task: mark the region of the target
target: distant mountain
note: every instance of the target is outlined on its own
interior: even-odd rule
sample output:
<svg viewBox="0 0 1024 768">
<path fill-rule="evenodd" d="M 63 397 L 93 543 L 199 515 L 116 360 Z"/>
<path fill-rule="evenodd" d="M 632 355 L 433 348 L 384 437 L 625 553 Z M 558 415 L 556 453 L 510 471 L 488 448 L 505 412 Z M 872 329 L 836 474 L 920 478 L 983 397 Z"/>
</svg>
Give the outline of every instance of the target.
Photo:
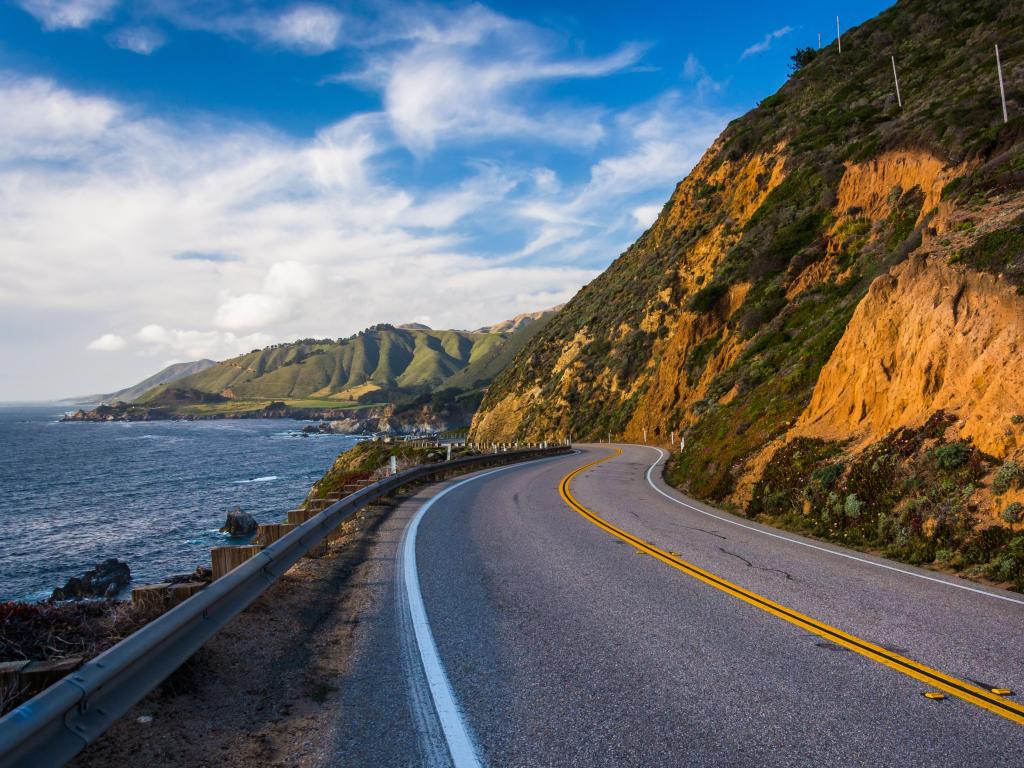
<svg viewBox="0 0 1024 768">
<path fill-rule="evenodd" d="M 291 415 L 303 418 L 348 418 L 353 410 L 389 408 L 388 414 L 423 408 L 456 426 L 467 425 L 489 383 L 545 324 L 554 311 L 530 313 L 479 331 L 435 330 L 417 322 L 398 326 L 380 324 L 345 339 L 305 339 L 270 346 L 220 362 L 204 361 L 172 367 L 130 389 L 92 400 L 107 403 L 122 399 L 132 405 L 80 414 L 86 420 L 229 417 Z"/>
<path fill-rule="evenodd" d="M 193 374 L 198 373 L 217 364 L 215 360 L 203 359 L 197 361 L 177 363 L 167 366 L 155 374 L 132 386 L 112 393 L 91 395 L 64 399 L 60 403 L 79 404 L 89 404 L 112 403 L 117 401 L 132 402 L 146 392 L 158 386 L 171 383 Z"/>
<path fill-rule="evenodd" d="M 135 398 L 139 407 L 169 407 L 185 415 L 209 411 L 212 406 L 210 396 L 218 398 L 217 411 L 250 410 L 273 401 L 284 402 L 288 407 L 330 409 L 388 403 L 399 404 L 445 389 L 447 398 L 475 392 L 477 400 L 482 391 L 543 324 L 551 312 L 525 315 L 494 327 L 510 329 L 490 331 L 433 330 L 419 323 L 396 326 L 381 324 L 344 339 L 306 339 L 275 345 L 207 366 L 191 374 L 157 384 Z"/>
<path fill-rule="evenodd" d="M 548 309 L 534 312 L 520 314 L 508 320 L 502 321 L 490 326 L 486 326 L 477 330 L 480 332 L 500 333 L 507 332 L 515 332 L 539 319 L 548 318 L 554 313 L 563 308 L 564 303 Z"/>
</svg>

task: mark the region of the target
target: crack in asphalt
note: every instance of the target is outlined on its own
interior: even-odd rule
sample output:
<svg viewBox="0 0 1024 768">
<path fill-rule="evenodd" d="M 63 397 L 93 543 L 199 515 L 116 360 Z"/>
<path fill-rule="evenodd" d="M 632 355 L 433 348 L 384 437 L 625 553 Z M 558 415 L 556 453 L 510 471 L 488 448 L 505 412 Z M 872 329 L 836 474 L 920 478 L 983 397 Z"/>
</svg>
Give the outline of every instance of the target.
<svg viewBox="0 0 1024 768">
<path fill-rule="evenodd" d="M 728 540 L 728 537 L 719 533 L 715 531 L 704 529 L 697 526 L 692 526 L 683 524 L 682 527 L 687 528 L 692 530 L 696 530 L 723 540 Z"/>
<path fill-rule="evenodd" d="M 781 574 L 788 580 L 795 580 L 790 573 L 781 569 L 764 567 L 753 564 L 751 561 L 742 556 L 728 550 L 720 546 L 719 550 L 725 554 L 738 558 L 742 561 L 749 567 L 768 572 L 773 572 Z"/>
</svg>

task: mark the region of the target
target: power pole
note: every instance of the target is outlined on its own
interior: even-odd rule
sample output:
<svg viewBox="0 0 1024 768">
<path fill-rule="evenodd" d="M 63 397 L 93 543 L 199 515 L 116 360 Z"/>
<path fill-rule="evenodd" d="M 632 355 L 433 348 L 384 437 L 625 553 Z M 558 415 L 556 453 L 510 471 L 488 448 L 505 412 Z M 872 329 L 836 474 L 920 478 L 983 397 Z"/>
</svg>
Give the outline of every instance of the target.
<svg viewBox="0 0 1024 768">
<path fill-rule="evenodd" d="M 821 34 L 819 31 L 818 36 L 817 45 L 817 49 L 820 50 L 821 46 Z"/>
<path fill-rule="evenodd" d="M 836 21 L 837 35 L 838 51 L 841 55 L 842 48 L 841 47 L 840 20 L 839 17 L 837 14 Z"/>
<path fill-rule="evenodd" d="M 1001 99 L 1004 124 L 1008 122 L 1008 116 L 1006 104 L 1004 83 L 998 43 L 995 47 L 996 60 Z"/>
<path fill-rule="evenodd" d="M 894 56 L 891 56 L 892 66 L 894 77 L 897 98 L 899 107 L 902 108 L 902 103 L 897 73 Z"/>
</svg>

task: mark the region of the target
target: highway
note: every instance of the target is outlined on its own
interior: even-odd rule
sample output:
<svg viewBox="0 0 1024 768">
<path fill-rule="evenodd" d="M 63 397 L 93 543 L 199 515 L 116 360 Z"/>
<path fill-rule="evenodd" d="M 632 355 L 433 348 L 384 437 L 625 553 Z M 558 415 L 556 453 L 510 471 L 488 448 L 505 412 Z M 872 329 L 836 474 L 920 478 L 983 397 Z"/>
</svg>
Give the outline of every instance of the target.
<svg viewBox="0 0 1024 768">
<path fill-rule="evenodd" d="M 663 452 L 653 447 L 588 445 L 574 455 L 484 472 L 422 490 L 395 510 L 373 551 L 372 598 L 355 631 L 355 658 L 342 686 L 334 751 L 339 764 L 495 766 L 1020 766 L 1024 760 L 1024 619 L 1024 597 L 807 539 L 714 510 L 684 496 L 660 481 Z"/>
</svg>

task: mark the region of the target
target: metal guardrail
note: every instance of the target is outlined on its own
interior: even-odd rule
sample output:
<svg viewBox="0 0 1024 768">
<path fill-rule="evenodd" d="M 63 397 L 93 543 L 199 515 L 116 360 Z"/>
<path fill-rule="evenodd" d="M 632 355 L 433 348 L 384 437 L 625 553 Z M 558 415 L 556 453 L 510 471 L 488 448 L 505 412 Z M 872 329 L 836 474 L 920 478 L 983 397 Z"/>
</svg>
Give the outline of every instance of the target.
<svg viewBox="0 0 1024 768">
<path fill-rule="evenodd" d="M 412 468 L 383 479 L 335 503 L 246 562 L 92 660 L 0 719 L 0 768 L 61 766 L 93 741 L 199 649 L 210 638 L 250 604 L 314 546 L 363 507 L 405 485 L 456 469 L 498 464 L 565 453 L 567 445 L 538 449 L 520 450 L 474 456 Z"/>
</svg>

